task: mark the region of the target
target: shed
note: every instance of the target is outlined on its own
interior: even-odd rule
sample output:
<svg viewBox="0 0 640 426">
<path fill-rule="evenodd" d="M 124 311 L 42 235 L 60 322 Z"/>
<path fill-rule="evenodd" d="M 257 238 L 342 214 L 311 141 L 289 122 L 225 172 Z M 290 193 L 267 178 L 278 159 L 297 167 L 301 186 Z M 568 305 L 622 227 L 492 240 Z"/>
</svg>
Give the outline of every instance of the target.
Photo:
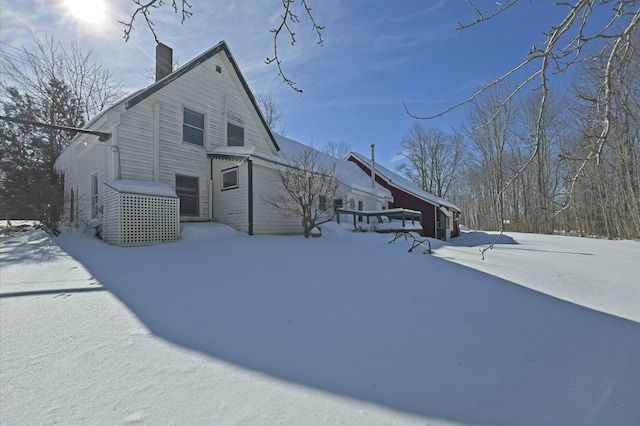
<svg viewBox="0 0 640 426">
<path fill-rule="evenodd" d="M 177 241 L 180 237 L 180 222 L 179 199 L 175 192 L 169 185 L 158 182 L 127 180 L 117 180 L 104 183 L 104 202 L 102 239 L 111 244 L 122 246 L 141 246 L 164 242 Z"/>
<path fill-rule="evenodd" d="M 407 179 L 376 163 L 374 169 L 374 177 L 376 182 L 386 188 L 392 193 L 394 200 L 388 208 L 398 208 L 421 211 L 422 217 L 423 235 L 440 239 L 448 240 L 459 235 L 459 225 L 460 209 L 450 202 L 425 191 Z M 372 161 L 359 153 L 351 152 L 346 160 L 356 163 L 362 170 L 371 175 Z"/>
</svg>

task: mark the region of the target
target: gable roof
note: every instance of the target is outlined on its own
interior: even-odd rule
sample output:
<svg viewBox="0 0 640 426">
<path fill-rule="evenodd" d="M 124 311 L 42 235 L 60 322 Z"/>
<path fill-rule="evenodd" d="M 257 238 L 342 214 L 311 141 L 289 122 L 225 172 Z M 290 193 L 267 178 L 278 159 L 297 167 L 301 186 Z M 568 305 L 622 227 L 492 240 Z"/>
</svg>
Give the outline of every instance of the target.
<svg viewBox="0 0 640 426">
<path fill-rule="evenodd" d="M 383 179 L 386 183 L 415 197 L 428 202 L 437 206 L 443 206 L 460 212 L 461 211 L 457 206 L 450 202 L 434 195 L 424 190 L 409 180 L 377 163 L 375 163 L 375 171 L 376 175 Z M 356 152 L 351 152 L 347 158 L 353 158 L 367 167 L 371 169 L 370 159 Z"/>
<path fill-rule="evenodd" d="M 122 105 L 123 105 L 126 111 L 158 91 L 186 74 L 190 71 L 211 58 L 221 52 L 225 53 L 246 93 L 257 113 L 270 139 L 277 151 L 280 150 L 275 138 L 264 118 L 262 114 L 255 98 L 242 74 L 225 41 L 223 40 L 211 48 L 161 79 L 144 88 L 126 96 L 122 99 L 107 107 L 86 123 L 83 129 L 89 129 L 99 121 L 104 116 L 109 112 Z"/>
</svg>

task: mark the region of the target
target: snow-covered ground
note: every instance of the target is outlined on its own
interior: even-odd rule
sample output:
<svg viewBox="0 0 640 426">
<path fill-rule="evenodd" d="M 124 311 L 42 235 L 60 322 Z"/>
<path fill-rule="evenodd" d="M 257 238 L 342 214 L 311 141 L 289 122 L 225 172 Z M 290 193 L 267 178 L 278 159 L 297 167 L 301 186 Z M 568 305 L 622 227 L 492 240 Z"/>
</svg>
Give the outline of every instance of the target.
<svg viewBox="0 0 640 426">
<path fill-rule="evenodd" d="M 184 224 L 181 242 L 138 248 L 116 248 L 76 231 L 54 239 L 39 231 L 0 238 L 0 425 L 51 424 L 340 424 L 639 425 L 640 417 L 640 243 L 628 241 L 613 241 L 508 233 L 482 261 L 479 251 L 495 236 L 471 231 L 448 244 L 432 240 L 434 255 L 406 251 L 411 244 L 403 238 L 390 245 L 391 235 L 348 232 L 330 225 L 322 238 L 246 236 L 220 224 Z"/>
</svg>

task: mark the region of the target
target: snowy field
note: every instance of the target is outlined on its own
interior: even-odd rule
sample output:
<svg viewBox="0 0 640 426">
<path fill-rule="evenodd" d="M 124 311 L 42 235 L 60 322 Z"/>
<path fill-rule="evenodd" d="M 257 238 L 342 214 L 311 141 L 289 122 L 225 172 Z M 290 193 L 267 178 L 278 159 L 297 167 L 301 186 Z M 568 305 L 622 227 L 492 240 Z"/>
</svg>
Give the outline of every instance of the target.
<svg viewBox="0 0 640 426">
<path fill-rule="evenodd" d="M 0 238 L 0 419 L 1 425 L 88 424 L 337 425 L 640 425 L 640 243 L 509 233 L 482 260 L 479 251 L 494 235 L 469 231 L 449 244 L 433 240 L 434 255 L 423 254 L 421 247 L 408 254 L 409 242 L 402 239 L 388 245 L 391 235 L 352 233 L 330 225 L 322 238 L 247 236 L 219 224 L 183 224 L 183 239 L 176 243 L 138 248 L 116 248 L 77 231 L 53 239 L 38 231 Z"/>
</svg>

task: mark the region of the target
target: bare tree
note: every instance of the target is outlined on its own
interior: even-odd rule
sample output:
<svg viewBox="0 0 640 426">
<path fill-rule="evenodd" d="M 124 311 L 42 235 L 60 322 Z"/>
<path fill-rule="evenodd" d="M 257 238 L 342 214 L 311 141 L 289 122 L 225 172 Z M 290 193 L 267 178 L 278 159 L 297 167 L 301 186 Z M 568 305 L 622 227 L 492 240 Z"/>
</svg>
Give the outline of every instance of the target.
<svg viewBox="0 0 640 426">
<path fill-rule="evenodd" d="M 14 87 L 27 94 L 37 101 L 42 101 L 50 97 L 49 85 L 54 81 L 64 84 L 72 91 L 71 95 L 75 100 L 75 104 L 87 122 L 99 112 L 123 96 L 122 84 L 114 80 L 112 72 L 91 59 L 92 51 L 86 54 L 81 51 L 75 42 L 67 49 L 55 40 L 53 36 L 43 39 L 34 34 L 34 48 L 24 47 L 11 55 L 7 55 L 1 63 L 3 91 L 10 87 Z"/>
<path fill-rule="evenodd" d="M 615 73 L 610 95 L 610 130 L 603 144 L 599 160 L 584 164 L 584 159 L 599 141 L 600 133 L 599 125 L 602 121 L 605 111 L 603 94 L 599 86 L 605 68 L 598 62 L 586 64 L 579 78 L 574 79 L 573 89 L 577 98 L 572 110 L 577 129 L 574 137 L 565 143 L 561 157 L 567 178 L 566 184 L 573 186 L 569 217 L 577 219 L 569 227 L 586 233 L 606 236 L 610 238 L 637 238 L 640 234 L 640 128 L 640 54 L 629 58 L 617 57 L 613 61 L 628 60 L 625 73 Z M 640 48 L 640 33 L 632 37 L 632 48 L 637 52 Z M 579 182 L 573 179 L 580 172 Z"/>
<path fill-rule="evenodd" d="M 65 49 L 51 37 L 45 41 L 34 36 L 37 45 L 31 50 L 24 48 L 16 54 L 7 55 L 2 62 L 2 122 L 0 126 L 0 166 L 2 180 L 0 199 L 3 209 L 2 214 L 28 218 L 39 218 L 55 226 L 62 213 L 63 199 L 61 178 L 53 170 L 53 163 L 75 134 L 49 127 L 45 129 L 32 123 L 77 128 L 81 127 L 101 110 L 121 96 L 120 85 L 112 81 L 110 72 L 92 61 L 89 54 L 85 56 L 73 43 L 69 51 Z M 18 124 L 15 120 L 21 120 L 28 124 Z"/>
<path fill-rule="evenodd" d="M 278 104 L 271 98 L 265 95 L 259 94 L 255 96 L 255 97 L 261 112 L 265 120 L 267 125 L 272 131 L 276 131 L 275 127 L 276 123 L 282 119 L 282 110 Z M 284 126 L 278 133 L 283 134 Z"/>
<path fill-rule="evenodd" d="M 321 153 L 311 147 L 307 147 L 298 154 L 289 159 L 287 166 L 282 166 L 276 171 L 277 179 L 285 191 L 270 195 L 266 202 L 281 212 L 284 216 L 301 218 L 301 224 L 305 238 L 309 238 L 314 228 L 332 220 L 335 216 L 335 210 L 327 201 L 335 199 L 339 186 L 339 182 L 335 172 L 335 163 L 323 161 Z"/>
<path fill-rule="evenodd" d="M 327 142 L 324 151 L 327 154 L 333 157 L 344 160 L 352 150 L 350 144 L 343 140 L 339 142 L 333 141 Z"/>
<path fill-rule="evenodd" d="M 271 30 L 273 37 L 273 55 L 264 61 L 268 64 L 275 63 L 278 69 L 278 73 L 282 78 L 284 82 L 297 92 L 302 92 L 295 81 L 291 80 L 284 72 L 278 49 L 280 37 L 285 33 L 292 47 L 296 42 L 296 34 L 293 27 L 301 22 L 300 15 L 304 13 L 318 39 L 317 44 L 321 46 L 325 43 L 322 37 L 324 26 L 317 24 L 308 0 L 299 0 L 301 13 L 296 9 L 294 0 L 280 0 L 282 4 L 282 13 L 275 28 Z M 155 25 L 151 18 L 151 11 L 165 5 L 165 0 L 131 0 L 135 7 L 128 20 L 118 22 L 124 26 L 124 36 L 125 42 L 129 40 L 134 29 L 135 20 L 141 15 L 152 34 L 157 44 L 159 42 Z M 180 15 L 182 25 L 185 20 L 192 16 L 191 5 L 187 0 L 172 0 L 170 4 L 176 14 Z"/>
<path fill-rule="evenodd" d="M 440 197 L 446 198 L 453 182 L 456 177 L 461 161 L 463 149 L 461 137 L 448 134 L 437 128 L 425 128 L 421 123 L 415 122 L 401 143 L 401 150 L 399 154 L 404 159 L 397 169 L 404 174 L 414 183 L 424 190 Z"/>
<path fill-rule="evenodd" d="M 554 73 L 563 73 L 578 63 L 602 61 L 603 67 L 598 86 L 602 100 L 601 105 L 602 109 L 601 120 L 594 126 L 595 138 L 588 151 L 583 155 L 580 163 L 566 188 L 566 200 L 570 200 L 575 185 L 588 163 L 601 161 L 604 145 L 611 130 L 614 107 L 613 90 L 617 76 L 628 73 L 631 58 L 638 55 L 638 51 L 632 47 L 632 39 L 640 23 L 640 0 L 575 0 L 550 3 L 548 7 L 564 8 L 566 12 L 562 20 L 544 32 L 545 38 L 540 44 L 534 44 L 523 62 L 482 87 L 466 99 L 441 112 L 431 115 L 419 115 L 411 113 L 405 103 L 406 112 L 417 119 L 430 119 L 442 116 L 455 109 L 471 103 L 488 90 L 509 79 L 517 79 L 518 83 L 513 90 L 505 94 L 499 106 L 483 125 L 487 125 L 499 115 L 500 111 L 526 87 L 533 84 L 539 89 L 538 111 L 535 131 L 533 135 L 534 148 L 525 162 L 504 183 L 505 187 L 512 185 L 520 174 L 532 164 L 541 151 L 544 135 L 544 122 L 550 91 L 549 83 Z M 472 0 L 466 0 L 475 15 L 471 22 L 459 25 L 458 31 L 489 21 L 512 10 L 522 0 L 508 0 L 495 3 L 492 10 L 487 12 Z M 609 16 L 603 24 L 599 24 L 596 16 Z M 539 64 L 530 73 L 522 75 L 535 63 Z"/>
</svg>

